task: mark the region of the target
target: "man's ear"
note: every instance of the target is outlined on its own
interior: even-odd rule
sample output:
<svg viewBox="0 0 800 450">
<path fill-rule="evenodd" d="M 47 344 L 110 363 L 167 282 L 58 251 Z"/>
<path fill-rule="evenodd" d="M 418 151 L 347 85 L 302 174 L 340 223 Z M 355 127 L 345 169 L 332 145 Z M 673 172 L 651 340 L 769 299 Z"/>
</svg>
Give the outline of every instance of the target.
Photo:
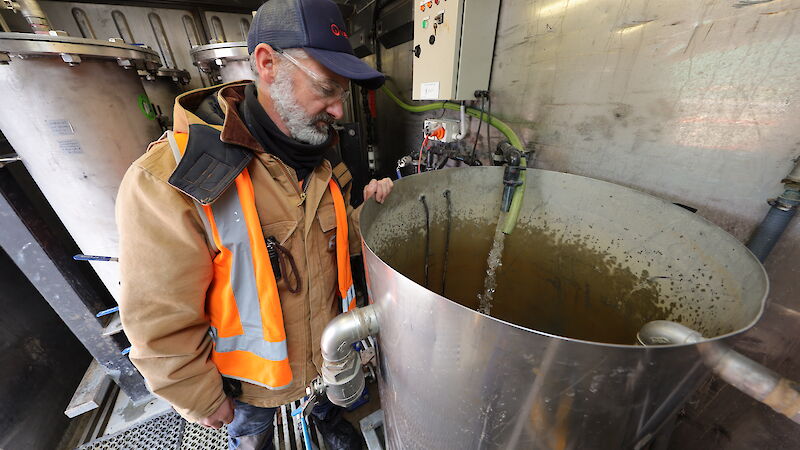
<svg viewBox="0 0 800 450">
<path fill-rule="evenodd" d="M 277 56 L 275 51 L 269 44 L 261 43 L 254 49 L 253 54 L 255 60 L 255 64 L 259 79 L 259 82 L 269 85 L 274 81 L 275 75 L 275 59 Z"/>
</svg>

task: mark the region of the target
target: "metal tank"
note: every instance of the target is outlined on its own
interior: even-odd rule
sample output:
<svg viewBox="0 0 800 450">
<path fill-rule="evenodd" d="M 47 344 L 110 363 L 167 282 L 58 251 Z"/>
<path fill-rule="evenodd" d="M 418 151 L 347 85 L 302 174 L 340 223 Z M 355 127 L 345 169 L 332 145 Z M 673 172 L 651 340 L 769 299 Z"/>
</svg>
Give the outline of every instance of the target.
<svg viewBox="0 0 800 450">
<path fill-rule="evenodd" d="M 191 78 L 187 71 L 178 69 L 162 67 L 155 72 L 145 70 L 139 71 L 144 89 L 155 113 L 159 123 L 164 130 L 172 127 L 173 121 L 174 106 L 175 98 L 186 90 Z"/>
<path fill-rule="evenodd" d="M 506 238 L 491 317 L 477 312 L 478 298 L 463 298 L 483 291 L 486 262 L 502 199 L 502 169 L 486 167 L 437 171 L 401 179 L 383 205 L 368 201 L 359 217 L 371 306 L 337 317 L 323 336 L 323 353 L 328 352 L 323 378 L 334 360 L 345 360 L 334 352 L 345 348 L 328 338 L 336 332 L 348 342 L 379 329 L 379 384 L 389 449 L 526 449 L 643 448 L 709 373 L 695 344 L 640 347 L 636 330 L 649 321 L 662 319 L 680 322 L 716 342 L 748 330 L 761 316 L 769 284 L 762 265 L 739 241 L 699 216 L 655 197 L 611 183 L 563 173 L 529 169 L 523 207 L 516 230 Z M 609 309 L 628 317 L 628 324 L 606 318 Z M 541 330 L 520 326 L 539 321 Z M 463 305 L 447 298 L 459 294 Z M 331 393 L 345 398 L 336 385 Z"/>
<path fill-rule="evenodd" d="M 122 43 L 92 40 L 65 36 L 63 32 L 52 32 L 48 35 L 21 33 L 0 33 L 0 98 L 4 99 L 0 113 L 0 128 L 84 254 L 117 257 L 119 252 L 114 210 L 115 198 L 123 175 L 130 165 L 161 132 L 136 70 L 154 70 L 161 65 L 158 55 L 152 50 Z M 118 267 L 114 262 L 92 262 L 93 267 L 111 293 L 116 297 L 119 285 Z"/>
<path fill-rule="evenodd" d="M 249 61 L 249 55 L 246 42 L 222 42 L 193 47 L 190 53 L 194 63 L 202 72 L 207 74 L 213 83 L 226 83 L 241 80 L 254 80 Z"/>
</svg>

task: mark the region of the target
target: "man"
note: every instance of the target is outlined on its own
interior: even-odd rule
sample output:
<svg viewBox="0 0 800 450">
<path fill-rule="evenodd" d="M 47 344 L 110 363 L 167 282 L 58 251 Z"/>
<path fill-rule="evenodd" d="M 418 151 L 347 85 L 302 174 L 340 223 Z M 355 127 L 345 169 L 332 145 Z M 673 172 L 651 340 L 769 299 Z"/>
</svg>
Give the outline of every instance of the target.
<svg viewBox="0 0 800 450">
<path fill-rule="evenodd" d="M 350 80 L 371 89 L 381 86 L 384 76 L 353 56 L 338 7 L 329 0 L 270 0 L 257 11 L 247 39 L 257 83 L 240 82 L 188 92 L 175 101 L 175 133 L 156 143 L 127 171 L 117 199 L 122 280 L 121 315 L 125 331 L 132 344 L 131 359 L 145 377 L 152 392 L 169 401 L 184 418 L 215 429 L 229 423 L 230 448 L 266 448 L 271 442 L 274 407 L 299 399 L 321 368 L 320 337 L 325 325 L 340 312 L 355 307 L 348 253 L 360 251 L 356 211 L 349 207 L 350 175 L 331 149 L 337 137 L 330 124 L 341 116 Z M 330 448 L 360 448 L 354 431 L 329 403 L 315 409 L 313 415 Z M 392 189 L 391 180 L 371 181 L 363 196 L 382 202 Z"/>
</svg>

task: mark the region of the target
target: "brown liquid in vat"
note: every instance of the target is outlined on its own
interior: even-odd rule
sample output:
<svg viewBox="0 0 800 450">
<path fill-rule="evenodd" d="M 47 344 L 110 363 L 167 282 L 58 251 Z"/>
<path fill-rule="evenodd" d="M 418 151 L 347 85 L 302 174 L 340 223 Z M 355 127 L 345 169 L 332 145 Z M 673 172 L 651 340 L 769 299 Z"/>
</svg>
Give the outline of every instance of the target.
<svg viewBox="0 0 800 450">
<path fill-rule="evenodd" d="M 598 342 L 621 344 L 634 344 L 637 331 L 646 322 L 669 317 L 669 311 L 658 304 L 659 294 L 657 285 L 648 278 L 647 271 L 637 274 L 617 263 L 614 258 L 591 249 L 579 243 L 559 241 L 551 233 L 541 229 L 518 229 L 506 239 L 502 262 L 497 272 L 497 285 L 491 311 L 493 317 L 524 327 L 560 336 Z M 472 224 L 454 223 L 451 236 L 444 296 L 472 309 L 478 309 L 478 296 L 482 291 L 487 268 L 487 255 L 492 243 L 494 227 L 479 227 Z M 399 240 L 390 248 L 382 249 L 379 254 L 388 264 L 417 283 L 424 285 L 424 229 Z M 445 231 L 443 224 L 432 224 L 431 233 L 428 289 L 441 294 Z"/>
</svg>

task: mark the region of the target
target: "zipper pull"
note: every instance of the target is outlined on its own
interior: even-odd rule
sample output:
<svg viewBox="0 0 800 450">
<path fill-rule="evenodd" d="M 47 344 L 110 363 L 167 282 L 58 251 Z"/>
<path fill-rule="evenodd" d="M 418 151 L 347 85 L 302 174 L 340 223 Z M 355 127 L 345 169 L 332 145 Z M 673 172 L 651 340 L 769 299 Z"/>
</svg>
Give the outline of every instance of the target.
<svg viewBox="0 0 800 450">
<path fill-rule="evenodd" d="M 298 207 L 302 205 L 304 202 L 307 196 L 305 192 L 300 192 L 299 197 L 300 195 L 300 200 L 298 204 L 297 205 Z"/>
</svg>

